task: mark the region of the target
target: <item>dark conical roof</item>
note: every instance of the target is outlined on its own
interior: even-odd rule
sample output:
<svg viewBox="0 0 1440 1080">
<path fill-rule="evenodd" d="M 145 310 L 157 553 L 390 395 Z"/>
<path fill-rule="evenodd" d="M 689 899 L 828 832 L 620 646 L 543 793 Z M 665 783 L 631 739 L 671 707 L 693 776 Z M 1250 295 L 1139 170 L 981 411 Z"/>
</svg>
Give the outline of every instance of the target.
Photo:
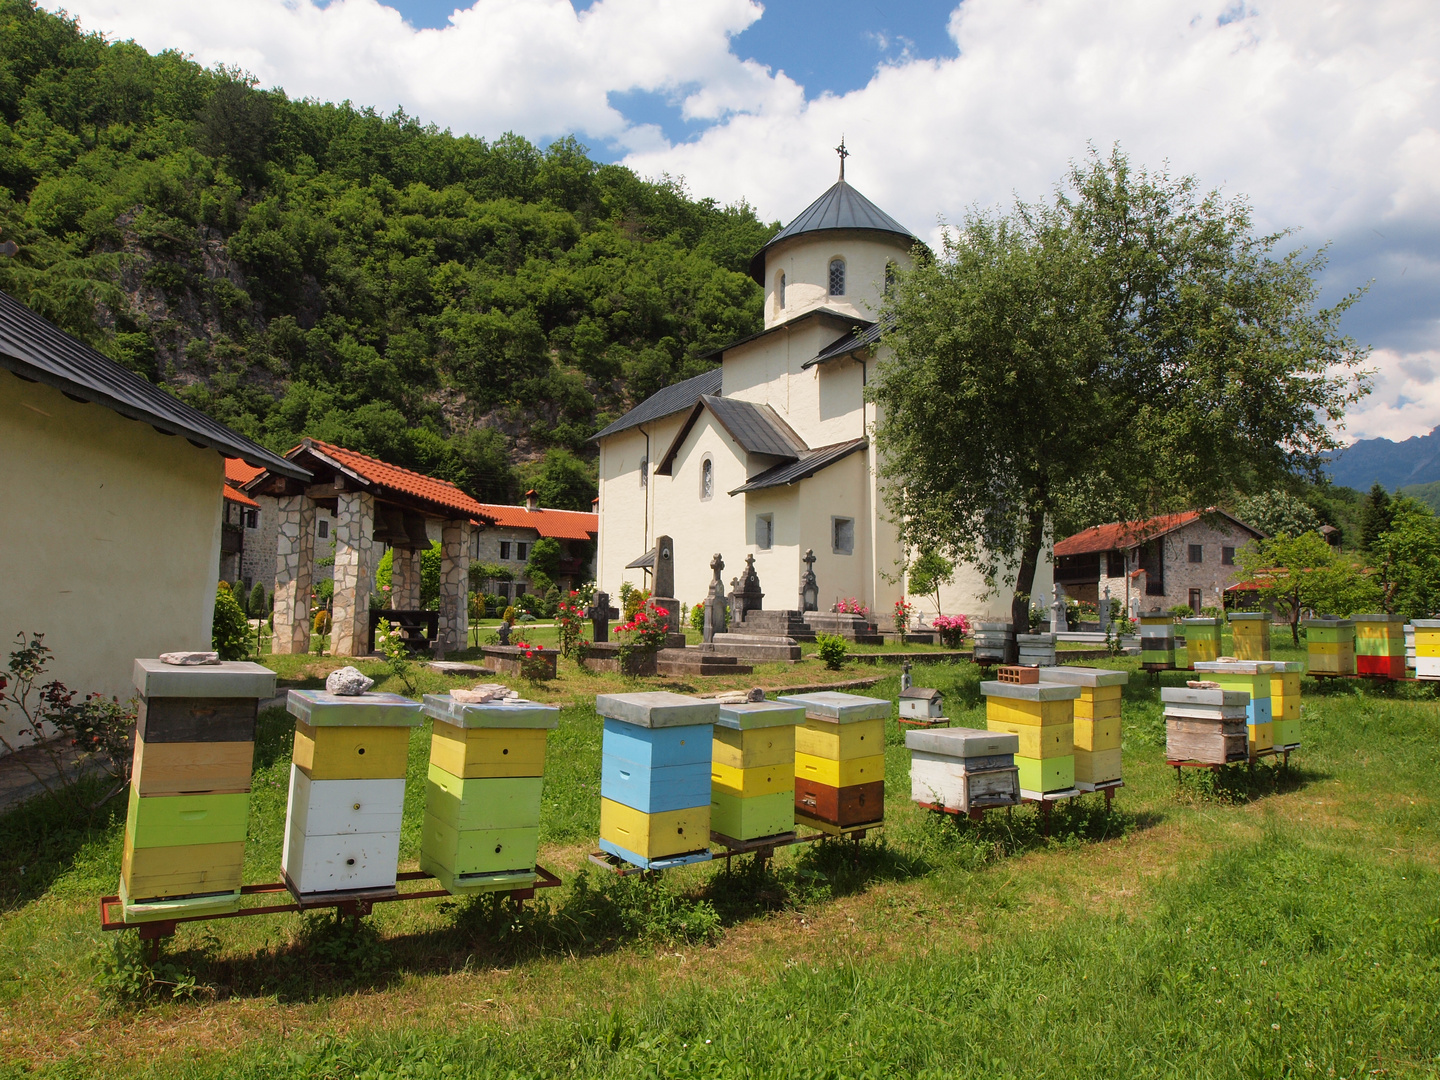
<svg viewBox="0 0 1440 1080">
<path fill-rule="evenodd" d="M 750 267 L 752 278 L 764 285 L 765 253 L 779 242 L 801 234 L 831 230 L 865 230 L 886 233 L 917 241 L 916 236 L 841 178 L 788 225 L 773 236 L 751 260 Z"/>
</svg>

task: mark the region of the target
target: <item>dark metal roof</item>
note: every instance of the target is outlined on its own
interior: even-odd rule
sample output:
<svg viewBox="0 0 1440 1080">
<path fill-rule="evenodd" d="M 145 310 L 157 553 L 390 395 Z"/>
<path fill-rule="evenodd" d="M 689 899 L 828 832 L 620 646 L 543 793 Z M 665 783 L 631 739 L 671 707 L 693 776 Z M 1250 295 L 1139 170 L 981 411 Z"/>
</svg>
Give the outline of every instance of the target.
<svg viewBox="0 0 1440 1080">
<path fill-rule="evenodd" d="M 769 404 L 762 405 L 739 399 L 728 399 L 704 394 L 697 402 L 665 453 L 655 471 L 657 475 L 670 475 L 674 460 L 702 412 L 708 408 L 725 430 L 747 455 L 754 454 L 776 457 L 791 461 L 797 460 L 809 448 Z"/>
<path fill-rule="evenodd" d="M 227 457 L 244 459 L 248 464 L 300 480 L 309 480 L 310 473 L 269 451 L 133 373 L 39 316 L 8 294 L 0 290 L 0 365 L 28 380 L 46 384 L 75 399 L 99 404 L 131 419 L 146 423 L 164 433 L 184 437 L 195 445 L 213 448 Z"/>
<path fill-rule="evenodd" d="M 864 437 L 820 448 L 803 456 L 797 461 L 780 464 L 759 474 L 743 485 L 728 493 L 732 495 L 792 484 L 809 477 L 868 445 L 868 440 Z"/>
<path fill-rule="evenodd" d="M 596 440 L 662 417 L 687 409 L 694 405 L 702 394 L 720 395 L 722 384 L 722 371 L 717 367 L 702 374 L 661 389 L 595 435 Z"/>
<path fill-rule="evenodd" d="M 704 359 L 722 356 L 726 352 L 776 332 L 794 328 L 802 322 L 813 317 L 823 316 L 849 324 L 855 329 L 872 325 L 869 321 L 847 312 L 840 311 L 824 306 L 820 306 L 801 313 L 792 318 L 728 343 L 717 349 L 702 355 Z"/>
<path fill-rule="evenodd" d="M 861 332 L 844 336 L 824 349 L 815 357 L 801 365 L 801 369 L 806 370 L 818 364 L 850 354 L 878 343 L 889 323 L 872 323 Z"/>
<path fill-rule="evenodd" d="M 891 234 L 919 242 L 917 237 L 842 179 L 818 198 L 788 225 L 773 236 L 750 261 L 751 278 L 764 285 L 765 253 L 777 243 L 797 235 L 828 230 L 861 230 Z"/>
<path fill-rule="evenodd" d="M 657 548 L 653 547 L 648 552 L 626 565 L 625 569 L 653 569 L 655 565 L 657 553 Z"/>
</svg>

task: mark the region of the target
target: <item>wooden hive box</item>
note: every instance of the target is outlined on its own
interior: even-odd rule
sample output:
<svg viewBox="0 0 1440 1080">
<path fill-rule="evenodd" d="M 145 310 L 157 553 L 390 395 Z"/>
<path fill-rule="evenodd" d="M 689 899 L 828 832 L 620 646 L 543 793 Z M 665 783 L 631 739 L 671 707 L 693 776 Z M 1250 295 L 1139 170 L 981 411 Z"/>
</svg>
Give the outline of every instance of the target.
<svg viewBox="0 0 1440 1080">
<path fill-rule="evenodd" d="M 779 702 L 804 709 L 805 723 L 796 729 L 794 809 L 795 821 L 828 833 L 883 822 L 885 720 L 892 713 L 889 701 L 840 692 L 829 691 L 779 697 Z"/>
<path fill-rule="evenodd" d="M 1129 672 L 1076 666 L 1042 668 L 1041 679 L 1050 682 L 1071 684 L 1080 687 L 1081 695 L 1074 703 L 1075 785 L 1083 790 L 1123 779 L 1121 755 L 1121 713 L 1123 688 L 1129 681 Z"/>
<path fill-rule="evenodd" d="M 1013 760 L 1019 747 L 1019 737 L 1011 734 L 962 728 L 908 731 L 904 739 L 911 754 L 910 774 L 912 802 L 966 814 L 974 810 L 1018 804 L 1020 799 L 1018 772 Z"/>
<path fill-rule="evenodd" d="M 422 824 L 420 869 L 436 878 L 452 894 L 466 894 L 520 887 L 535 882 L 547 732 L 558 726 L 559 707 L 520 700 L 462 703 L 447 695 L 424 695 L 421 712 L 434 722 L 426 787 L 425 816 Z"/>
<path fill-rule="evenodd" d="M 711 833 L 732 840 L 745 841 L 794 832 L 794 811 L 796 727 L 806 720 L 803 708 L 779 702 L 768 701 L 721 705 L 713 734 L 711 768 Z"/>
<path fill-rule="evenodd" d="M 1043 666 L 1055 664 L 1057 636 L 1053 634 L 1016 634 L 1019 665 L 1028 666 Z"/>
<path fill-rule="evenodd" d="M 1248 760 L 1249 754 L 1247 715 L 1248 695 L 1244 691 L 1166 687 L 1161 689 L 1161 700 L 1165 707 L 1167 738 L 1167 760 L 1220 764 Z"/>
<path fill-rule="evenodd" d="M 275 673 L 255 663 L 232 662 L 195 666 L 170 666 L 156 659 L 136 659 L 133 679 L 140 696 L 119 890 L 126 922 L 226 913 L 238 909 L 248 817 L 255 728 L 259 701 L 274 695 Z"/>
<path fill-rule="evenodd" d="M 1302 626 L 1306 632 L 1308 669 L 1313 674 L 1351 675 L 1355 673 L 1355 626 L 1352 620 L 1322 618 L 1302 621 Z"/>
<path fill-rule="evenodd" d="M 667 865 L 670 860 L 696 861 L 707 856 L 710 836 L 712 733 L 719 709 L 718 703 L 666 692 L 596 696 L 596 711 L 603 719 L 600 834 L 600 849 L 643 868 Z"/>
<path fill-rule="evenodd" d="M 420 704 L 397 694 L 369 693 L 354 697 L 334 695 L 322 690 L 290 690 L 286 707 L 296 718 L 281 869 L 287 884 L 299 898 L 329 894 L 393 890 L 396 881 L 410 731 L 421 724 Z"/>
<path fill-rule="evenodd" d="M 1264 612 L 1232 612 L 1227 616 L 1231 625 L 1234 654 L 1237 659 L 1244 661 L 1264 661 L 1270 658 L 1272 614 Z"/>
<path fill-rule="evenodd" d="M 1173 665 L 1175 661 L 1175 630 L 1173 617 L 1166 613 L 1152 612 L 1139 615 L 1140 644 L 1141 650 L 1140 659 L 1142 664 L 1150 664 Z"/>
<path fill-rule="evenodd" d="M 1305 665 L 1299 661 L 1289 662 L 1272 662 L 1275 669 L 1271 677 L 1271 688 L 1273 743 L 1275 747 L 1293 748 L 1300 746 L 1301 694 L 1301 682 Z"/>
<path fill-rule="evenodd" d="M 986 698 L 987 730 L 1017 735 L 1019 743 L 1015 762 L 1022 794 L 1027 797 L 1073 789 L 1075 785 L 1074 726 L 1074 704 L 1081 696 L 1081 686 L 1042 680 L 1034 684 L 1018 685 L 993 681 L 983 681 L 979 687 Z"/>
<path fill-rule="evenodd" d="M 1417 619 L 1413 621 L 1414 633 L 1416 678 L 1424 680 L 1433 680 L 1440 679 L 1440 619 L 1423 620 Z"/>
<path fill-rule="evenodd" d="M 1353 615 L 1355 626 L 1355 654 L 1356 670 L 1358 674 L 1378 675 L 1393 679 L 1404 679 L 1405 673 L 1404 615 L 1376 614 Z"/>
<path fill-rule="evenodd" d="M 1221 654 L 1223 626 L 1223 620 L 1218 617 L 1192 617 L 1180 619 L 1185 634 L 1186 666 L 1188 668 L 1198 661 L 1205 662 L 1216 660 Z"/>
<path fill-rule="evenodd" d="M 1274 716 L 1274 701 L 1272 695 L 1272 680 L 1279 662 L 1271 661 L 1238 661 L 1197 663 L 1194 669 L 1206 678 L 1218 683 L 1222 689 L 1247 692 L 1249 696 L 1246 721 L 1249 754 L 1253 755 L 1257 752 L 1270 749 L 1275 745 L 1273 724 Z"/>
</svg>

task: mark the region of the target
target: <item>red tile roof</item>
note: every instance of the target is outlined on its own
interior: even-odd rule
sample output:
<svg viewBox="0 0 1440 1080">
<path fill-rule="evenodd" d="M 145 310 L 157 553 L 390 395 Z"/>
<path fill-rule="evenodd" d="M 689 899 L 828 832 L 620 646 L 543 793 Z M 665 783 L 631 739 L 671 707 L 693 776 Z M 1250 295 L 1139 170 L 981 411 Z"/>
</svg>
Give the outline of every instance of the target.
<svg viewBox="0 0 1440 1080">
<path fill-rule="evenodd" d="M 1121 522 L 1098 526 L 1082 531 L 1055 544 L 1054 555 L 1060 557 L 1096 553 L 1133 547 L 1187 525 L 1201 518 L 1201 511 L 1189 511 L 1181 513 L 1157 516 L 1143 521 Z M 1257 537 L 1263 537 L 1263 533 L 1229 514 L 1211 509 L 1208 513 L 1221 515 Z"/>
<path fill-rule="evenodd" d="M 308 437 L 301 445 L 291 450 L 285 457 L 292 458 L 298 451 L 309 449 L 372 483 L 443 507 L 473 518 L 490 519 L 489 511 L 452 483 L 389 464 L 369 456 Z"/>
<path fill-rule="evenodd" d="M 532 510 L 522 505 L 506 505 L 482 504 L 482 509 L 487 517 L 492 519 L 495 527 L 534 529 L 540 536 L 568 540 L 587 540 L 598 534 L 598 514 L 564 510 L 539 508 Z"/>
<path fill-rule="evenodd" d="M 250 507 L 259 508 L 259 503 L 244 493 L 239 491 L 228 484 L 222 485 L 224 499 L 232 501 Z"/>
<path fill-rule="evenodd" d="M 266 470 L 253 466 L 238 458 L 225 458 L 225 479 L 227 484 L 242 485 L 253 479 Z"/>
</svg>

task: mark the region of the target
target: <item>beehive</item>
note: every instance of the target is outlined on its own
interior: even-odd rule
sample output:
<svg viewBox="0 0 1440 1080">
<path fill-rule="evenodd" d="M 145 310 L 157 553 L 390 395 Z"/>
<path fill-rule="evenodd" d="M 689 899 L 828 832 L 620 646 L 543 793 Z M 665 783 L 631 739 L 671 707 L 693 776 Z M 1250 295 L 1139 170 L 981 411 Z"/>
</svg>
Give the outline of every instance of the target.
<svg viewBox="0 0 1440 1080">
<path fill-rule="evenodd" d="M 1006 662 L 1006 655 L 1011 643 L 1015 640 L 1015 633 L 1011 623 L 994 623 L 980 622 L 974 634 L 974 658 L 977 663 L 993 664 Z"/>
<path fill-rule="evenodd" d="M 1303 621 L 1302 625 L 1306 633 L 1308 669 L 1313 674 L 1350 675 L 1356 673 L 1355 640 L 1355 623 L 1348 619 L 1321 618 Z"/>
<path fill-rule="evenodd" d="M 1355 631 L 1355 661 L 1357 674 L 1383 676 L 1393 679 L 1404 679 L 1405 673 L 1404 615 L 1375 614 L 1354 615 Z"/>
<path fill-rule="evenodd" d="M 881 823 L 884 817 L 884 722 L 892 710 L 888 701 L 840 692 L 819 692 L 778 698 L 784 704 L 801 706 L 805 714 L 804 725 L 796 729 L 794 821 L 829 832 Z"/>
<path fill-rule="evenodd" d="M 1161 688 L 1161 700 L 1165 707 L 1167 760 L 1222 764 L 1248 760 L 1247 710 L 1250 698 L 1245 691 L 1180 687 Z"/>
<path fill-rule="evenodd" d="M 1263 661 L 1270 659 L 1272 615 L 1267 612 L 1231 612 L 1228 617 L 1231 625 L 1234 655 L 1238 660 Z"/>
<path fill-rule="evenodd" d="M 1073 789 L 1075 785 L 1074 707 L 1081 694 L 1080 686 L 1043 681 L 1023 686 L 986 680 L 979 685 L 986 698 L 987 730 L 1018 735 L 1016 763 L 1021 793 L 1027 797 Z"/>
<path fill-rule="evenodd" d="M 1090 790 L 1122 779 L 1121 750 L 1121 711 L 1123 687 L 1129 680 L 1129 672 L 1074 666 L 1043 668 L 1040 673 L 1041 679 L 1048 682 L 1070 684 L 1080 687 L 1080 696 L 1074 703 L 1074 734 L 1075 786 L 1083 790 Z"/>
<path fill-rule="evenodd" d="M 1440 680 L 1440 619 L 1414 619 L 1415 666 L 1416 678 L 1424 680 Z"/>
<path fill-rule="evenodd" d="M 1271 677 L 1273 744 L 1276 748 L 1292 749 L 1300 745 L 1301 697 L 1301 681 L 1305 666 L 1300 662 L 1272 662 L 1274 668 Z"/>
<path fill-rule="evenodd" d="M 1216 682 L 1223 690 L 1242 691 L 1249 695 L 1246 711 L 1248 749 L 1251 756 L 1261 751 L 1269 750 L 1275 745 L 1273 719 L 1272 679 L 1278 663 L 1270 661 L 1237 661 L 1199 663 L 1195 665 L 1195 670 L 1204 674 L 1206 679 Z"/>
<path fill-rule="evenodd" d="M 1186 667 L 1191 668 L 1195 662 L 1207 662 L 1216 660 L 1221 654 L 1223 622 L 1219 617 L 1193 617 L 1180 620 L 1185 636 Z"/>
<path fill-rule="evenodd" d="M 710 815 L 711 832 L 733 840 L 746 841 L 793 832 L 794 814 L 796 726 L 806 720 L 803 708 L 779 702 L 763 701 L 720 706 L 712 741 Z"/>
<path fill-rule="evenodd" d="M 1159 612 L 1143 613 L 1139 616 L 1140 630 L 1141 663 L 1174 667 L 1175 661 L 1175 643 L 1174 618 L 1167 613 Z"/>
<path fill-rule="evenodd" d="M 1016 635 L 1018 657 L 1018 664 L 1026 666 L 1046 666 L 1055 664 L 1057 636 L 1053 634 L 1022 634 Z"/>
<path fill-rule="evenodd" d="M 296 718 L 282 860 L 284 880 L 298 898 L 332 893 L 394 889 L 396 880 L 410 731 L 421 723 L 420 704 L 397 694 L 369 693 L 358 696 L 338 696 L 322 690 L 290 690 L 286 707 Z"/>
<path fill-rule="evenodd" d="M 127 923 L 228 912 L 238 909 L 247 826 L 255 727 L 259 701 L 274 695 L 275 673 L 255 663 L 233 662 L 196 666 L 172 666 L 155 659 L 136 659 L 133 682 L 140 694 L 119 891 Z"/>
<path fill-rule="evenodd" d="M 644 693 L 596 696 L 596 711 L 603 719 L 600 836 L 600 849 L 643 868 L 709 859 L 712 734 L 719 707 L 716 703 L 667 692 Z"/>
<path fill-rule="evenodd" d="M 421 711 L 434 721 L 421 840 L 420 869 L 436 878 L 451 893 L 462 894 L 523 887 L 535 880 L 547 732 L 558 726 L 559 708 L 527 701 L 459 702 L 447 695 L 425 695 Z"/>
<path fill-rule="evenodd" d="M 1020 743 L 1016 735 L 966 728 L 909 731 L 905 734 L 906 745 L 910 753 L 911 801 L 960 813 L 1018 804 L 1020 793 L 1017 768 L 1013 762 Z"/>
</svg>

